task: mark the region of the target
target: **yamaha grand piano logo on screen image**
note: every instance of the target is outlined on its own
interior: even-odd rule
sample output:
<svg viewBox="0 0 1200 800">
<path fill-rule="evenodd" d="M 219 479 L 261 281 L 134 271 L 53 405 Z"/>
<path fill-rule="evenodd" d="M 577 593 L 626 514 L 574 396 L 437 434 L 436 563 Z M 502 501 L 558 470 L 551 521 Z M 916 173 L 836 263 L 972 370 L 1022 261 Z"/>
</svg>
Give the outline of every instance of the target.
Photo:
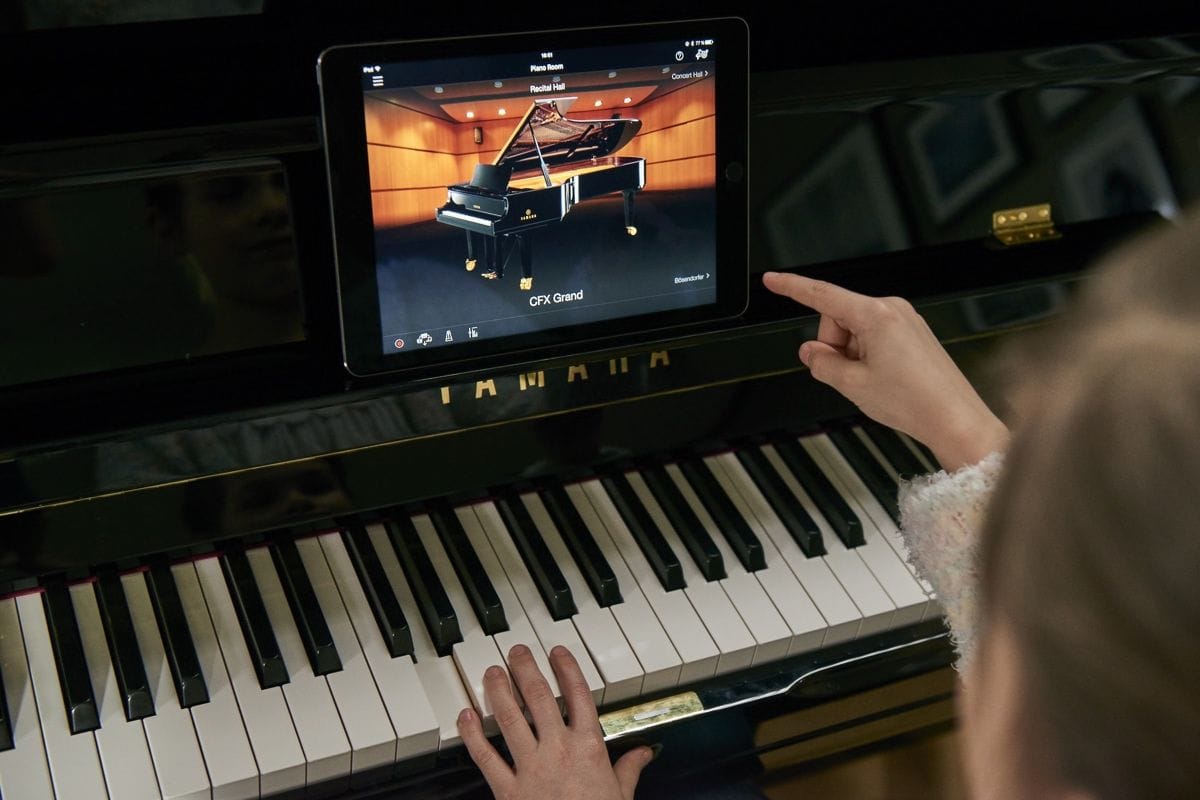
<svg viewBox="0 0 1200 800">
<path fill-rule="evenodd" d="M 537 219 L 537 214 L 531 209 L 526 208 L 524 212 L 520 217 L 520 221 L 531 221 Z"/>
</svg>

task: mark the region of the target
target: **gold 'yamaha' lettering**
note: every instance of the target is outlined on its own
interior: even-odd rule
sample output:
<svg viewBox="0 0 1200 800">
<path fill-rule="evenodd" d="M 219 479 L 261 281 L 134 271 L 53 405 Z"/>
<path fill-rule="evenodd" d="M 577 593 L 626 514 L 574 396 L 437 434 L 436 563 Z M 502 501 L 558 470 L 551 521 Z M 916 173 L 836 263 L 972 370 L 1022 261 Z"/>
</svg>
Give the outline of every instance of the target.
<svg viewBox="0 0 1200 800">
<path fill-rule="evenodd" d="M 655 368 L 659 366 L 669 366 L 669 355 L 668 351 L 665 350 L 661 351 L 655 351 L 651 353 L 650 360 L 650 368 Z"/>
<path fill-rule="evenodd" d="M 568 375 L 567 379 L 568 383 L 574 382 L 578 376 L 583 381 L 588 380 L 588 372 L 586 364 L 581 364 L 568 367 Z"/>
<path fill-rule="evenodd" d="M 520 221 L 529 221 L 533 220 L 537 218 L 537 214 L 531 209 L 527 208 L 524 212 L 520 217 Z"/>
<path fill-rule="evenodd" d="M 524 373 L 519 374 L 519 387 L 521 391 L 526 391 L 529 387 L 544 388 L 545 384 L 545 375 L 544 371 L 540 370 L 536 372 Z"/>
<path fill-rule="evenodd" d="M 494 379 L 488 379 L 476 382 L 475 399 L 481 399 L 485 393 L 495 398 L 497 392 Z"/>
<path fill-rule="evenodd" d="M 440 387 L 441 403 L 444 405 L 450 404 L 451 400 L 450 388 L 451 387 L 447 386 Z"/>
<path fill-rule="evenodd" d="M 622 374 L 629 373 L 629 368 L 628 357 L 621 357 L 619 358 L 614 358 L 609 360 L 609 371 L 610 375 L 615 375 L 619 372 Z"/>
</svg>

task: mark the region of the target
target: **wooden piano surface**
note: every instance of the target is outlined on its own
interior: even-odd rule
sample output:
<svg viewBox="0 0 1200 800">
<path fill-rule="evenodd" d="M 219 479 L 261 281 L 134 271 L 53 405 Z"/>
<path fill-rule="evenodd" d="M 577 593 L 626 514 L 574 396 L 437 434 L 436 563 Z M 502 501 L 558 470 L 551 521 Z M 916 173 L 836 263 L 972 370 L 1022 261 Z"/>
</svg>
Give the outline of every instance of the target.
<svg viewBox="0 0 1200 800">
<path fill-rule="evenodd" d="M 19 92 L 0 152 L 0 189 L 13 190 L 15 167 L 42 169 L 44 153 L 83 152 L 121 161 L 164 128 L 187 129 L 201 160 L 271 156 L 286 167 L 308 305 L 309 341 L 278 353 L 4 391 L 0 412 L 23 423 L 0 431 L 0 660 L 8 726 L 18 746 L 0 753 L 0 788 L 6 796 L 123 796 L 106 779 L 105 753 L 122 752 L 130 729 L 174 746 L 172 770 L 157 772 L 164 748 L 128 762 L 127 785 L 153 792 L 220 779 L 267 794 L 310 777 L 334 796 L 451 797 L 480 793 L 481 780 L 457 746 L 446 713 L 471 698 L 459 668 L 485 662 L 520 630 L 547 647 L 556 629 L 583 639 L 579 626 L 552 618 L 527 567 L 495 499 L 515 497 L 544 528 L 530 490 L 567 489 L 600 540 L 634 601 L 655 609 L 668 595 L 597 476 L 696 459 L 797 581 L 806 555 L 737 472 L 738 450 L 764 446 L 753 437 L 783 433 L 809 442 L 842 425 L 861 425 L 852 408 L 801 370 L 794 349 L 815 331 L 814 318 L 755 287 L 747 316 L 727 330 L 615 352 L 418 385 L 347 383 L 338 363 L 335 315 L 318 300 L 332 295 L 323 172 L 310 81 L 312 56 L 331 40 L 377 37 L 378 19 L 288 26 L 269 16 L 246 24 L 166 25 L 155 38 L 118 29 L 14 37 L 2 57 L 49 67 L 66 57 L 86 86 L 71 128 L 48 130 L 52 102 L 46 92 Z M 780 50 L 762 47 L 753 84 L 752 269 L 801 269 L 865 291 L 911 297 L 959 363 L 972 372 L 1011 334 L 1033 328 L 1058 311 L 1086 264 L 1145 221 L 1145 212 L 1183 206 L 1199 195 L 1197 42 L 1178 20 L 1171 29 L 1128 29 L 1138 40 L 1086 42 L 1067 34 L 1010 38 L 969 56 L 931 44 L 931 60 L 838 68 L 781 60 Z M 638 737 L 667 744 L 645 779 L 645 796 L 671 795 L 723 772 L 774 770 L 946 723 L 952 715 L 950 652 L 936 612 L 833 642 L 782 622 L 780 656 L 698 680 L 685 679 L 682 640 L 645 690 L 651 651 L 629 650 L 610 664 L 639 665 L 609 701 L 598 669 L 606 712 L 695 690 L 709 712 L 615 738 L 614 749 Z M 511 616 L 510 631 L 487 635 L 429 511 L 450 506 Z M 445 591 L 475 650 L 437 644 L 384 519 L 409 519 L 430 565 L 409 567 Z M 125 599 L 138 647 L 111 645 L 142 667 L 159 714 L 128 723 L 116 676 L 97 585 Z M 78 646 L 100 717 L 100 729 L 71 735 L 49 624 L 78 619 Z M 991 210 L 1052 199 L 1064 237 L 1028 248 L 1000 248 L 987 236 Z M 251 81 L 216 98 L 207 64 L 261 68 L 262 33 L 291 37 L 269 92 Z M 363 585 L 392 586 L 419 654 L 395 656 Z M 572 557 L 559 560 L 573 595 L 607 626 L 583 625 L 596 643 L 622 623 L 609 607 L 592 607 L 588 578 Z M 168 657 L 190 641 L 210 700 L 187 708 Z M 190 86 L 195 103 L 160 105 L 162 75 L 130 81 L 174 45 L 180 94 Z M 932 148 L 960 125 L 974 137 L 978 171 L 963 177 Z M 353 718 L 358 747 L 337 717 L 338 704 L 363 700 L 344 685 L 375 675 L 380 705 Z M 1109 164 L 1136 190 L 1096 208 L 1086 180 Z M 380 567 L 362 579 L 347 535 L 360 522 Z M 270 664 L 269 630 L 291 685 L 265 690 L 254 660 Z M 388 707 L 384 684 L 421 688 L 406 717 Z M 816 451 L 844 489 L 857 483 L 822 441 Z M 886 505 L 867 494 L 853 502 L 886 528 Z M 319 609 L 326 631 L 297 624 L 295 608 Z M 314 657 L 305 644 L 330 645 L 342 669 Z M 234 756 L 211 770 L 221 730 Z M 370 739 L 370 721 L 389 721 L 394 739 Z M 668 547 L 686 565 L 693 556 L 677 532 Z M 60 760 L 29 773 L 39 745 Z M 546 538 L 559 551 L 570 547 L 553 520 Z M 231 590 L 252 586 L 263 596 L 260 609 Z M 238 773 L 248 752 L 268 774 Z M 722 544 L 727 569 L 740 568 L 734 543 Z M 712 513 L 698 493 L 687 500 L 698 517 Z M 87 60 L 92 47 L 114 55 L 100 67 Z M 232 711 L 254 708 L 238 734 Z M 825 65 L 835 58 L 817 42 L 812 57 Z M 265 635 L 252 649 L 245 628 Z"/>
</svg>

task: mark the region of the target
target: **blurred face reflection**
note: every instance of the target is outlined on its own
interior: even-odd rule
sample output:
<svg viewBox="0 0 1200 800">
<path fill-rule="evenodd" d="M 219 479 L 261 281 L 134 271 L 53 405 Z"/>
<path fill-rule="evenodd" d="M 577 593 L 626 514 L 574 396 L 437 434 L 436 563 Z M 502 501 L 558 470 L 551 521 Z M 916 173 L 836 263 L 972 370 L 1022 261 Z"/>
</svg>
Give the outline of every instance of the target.
<svg viewBox="0 0 1200 800">
<path fill-rule="evenodd" d="M 284 177 L 282 171 L 264 171 L 188 181 L 181 184 L 178 221 L 181 244 L 196 260 L 207 276 L 217 297 L 255 306 L 297 305 L 299 287 Z"/>
<path fill-rule="evenodd" d="M 349 503 L 340 481 L 329 466 L 320 461 L 278 467 L 268 476 L 237 477 L 231 480 L 232 487 L 221 510 L 222 530 L 229 531 L 259 529 L 277 524 L 279 520 L 293 520 L 329 515 L 346 510 Z"/>
</svg>

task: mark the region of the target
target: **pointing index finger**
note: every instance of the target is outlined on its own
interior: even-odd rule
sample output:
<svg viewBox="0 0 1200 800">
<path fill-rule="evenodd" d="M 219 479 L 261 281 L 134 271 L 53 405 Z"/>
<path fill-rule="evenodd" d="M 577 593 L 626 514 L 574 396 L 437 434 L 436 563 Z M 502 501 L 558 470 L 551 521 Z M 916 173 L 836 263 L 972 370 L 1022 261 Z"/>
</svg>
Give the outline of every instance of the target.
<svg viewBox="0 0 1200 800">
<path fill-rule="evenodd" d="M 822 314 L 831 316 L 853 327 L 859 326 L 866 315 L 869 301 L 873 299 L 828 282 L 786 273 L 768 272 L 763 275 L 764 286 L 772 292 L 785 296 Z"/>
</svg>

